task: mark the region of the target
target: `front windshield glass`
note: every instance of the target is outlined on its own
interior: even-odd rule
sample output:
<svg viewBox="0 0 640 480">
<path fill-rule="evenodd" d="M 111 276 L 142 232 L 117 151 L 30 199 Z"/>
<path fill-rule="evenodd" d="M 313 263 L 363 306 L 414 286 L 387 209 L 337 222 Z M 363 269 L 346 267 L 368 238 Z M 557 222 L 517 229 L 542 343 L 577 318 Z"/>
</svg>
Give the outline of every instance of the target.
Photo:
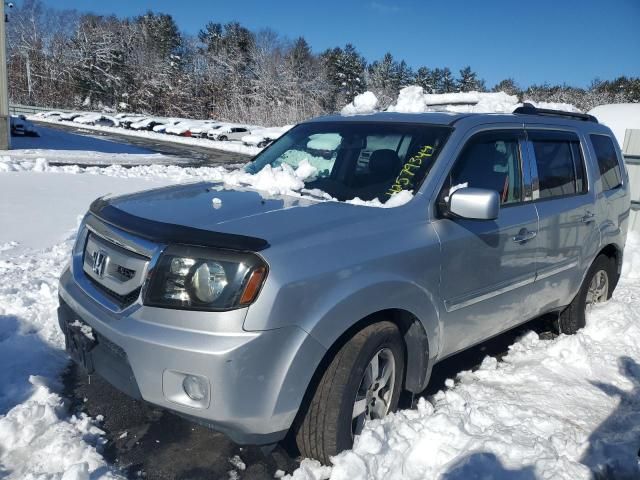
<svg viewBox="0 0 640 480">
<path fill-rule="evenodd" d="M 305 180 L 305 188 L 322 190 L 338 200 L 344 201 L 358 197 L 363 200 L 379 199 L 383 203 L 394 194 L 404 190 L 413 191 L 418 188 L 433 164 L 450 131 L 450 127 L 419 124 L 358 122 L 322 122 L 301 124 L 292 129 L 258 156 L 245 168 L 248 173 L 256 173 L 266 166 L 276 167 L 286 164 L 295 170 L 305 160 L 317 169 L 316 176 Z"/>
</svg>

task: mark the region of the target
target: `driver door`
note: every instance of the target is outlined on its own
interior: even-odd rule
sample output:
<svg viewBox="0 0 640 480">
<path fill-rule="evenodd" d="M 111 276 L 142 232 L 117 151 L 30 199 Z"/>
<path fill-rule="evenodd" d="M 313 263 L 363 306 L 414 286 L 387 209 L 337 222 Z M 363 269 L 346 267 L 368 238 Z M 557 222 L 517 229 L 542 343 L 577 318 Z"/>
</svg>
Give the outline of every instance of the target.
<svg viewBox="0 0 640 480">
<path fill-rule="evenodd" d="M 527 174 L 523 175 L 524 166 L 523 159 L 524 131 L 520 128 L 477 133 L 468 139 L 453 165 L 440 193 L 439 204 L 446 204 L 449 195 L 457 189 L 467 187 L 483 188 L 497 191 L 501 198 L 499 216 L 494 220 L 474 220 L 442 215 L 433 223 L 441 242 L 441 297 L 444 302 L 441 317 L 443 324 L 443 355 L 449 355 L 497 334 L 526 320 L 531 312 L 526 313 L 523 298 L 531 292 L 535 277 L 538 222 L 536 210 L 525 193 Z"/>
</svg>

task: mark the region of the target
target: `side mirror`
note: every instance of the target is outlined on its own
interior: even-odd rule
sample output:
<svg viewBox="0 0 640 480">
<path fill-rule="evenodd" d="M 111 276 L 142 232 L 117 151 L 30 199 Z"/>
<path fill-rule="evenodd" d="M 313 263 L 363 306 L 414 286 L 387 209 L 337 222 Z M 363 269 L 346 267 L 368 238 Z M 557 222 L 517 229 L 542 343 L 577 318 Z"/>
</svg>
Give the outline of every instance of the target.
<svg viewBox="0 0 640 480">
<path fill-rule="evenodd" d="M 498 217 L 500 205 L 500 198 L 498 192 L 492 190 L 476 188 L 462 188 L 450 194 L 449 205 L 449 212 L 457 217 L 469 219 L 482 220 L 493 220 Z"/>
</svg>

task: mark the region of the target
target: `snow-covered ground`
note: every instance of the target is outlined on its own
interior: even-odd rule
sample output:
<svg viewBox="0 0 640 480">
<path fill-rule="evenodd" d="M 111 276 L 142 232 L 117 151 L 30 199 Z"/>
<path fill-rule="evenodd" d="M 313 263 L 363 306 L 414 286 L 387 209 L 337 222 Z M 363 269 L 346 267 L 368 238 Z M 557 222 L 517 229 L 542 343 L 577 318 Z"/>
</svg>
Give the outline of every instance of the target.
<svg viewBox="0 0 640 480">
<path fill-rule="evenodd" d="M 316 461 L 306 460 L 289 478 L 297 480 L 434 479 L 568 479 L 590 479 L 595 471 L 601 479 L 640 479 L 638 452 L 640 445 L 640 237 L 634 233 L 627 242 L 622 279 L 611 301 L 594 309 L 588 314 L 587 327 L 574 336 L 561 336 L 553 340 L 542 340 L 532 331 L 510 347 L 509 352 L 501 361 L 487 356 L 479 369 L 460 373 L 457 378 L 447 381 L 447 389 L 437 393 L 431 402 L 420 399 L 417 409 L 401 411 L 382 420 L 370 422 L 356 440 L 354 448 L 333 458 L 333 468 L 323 467 Z"/>
</svg>

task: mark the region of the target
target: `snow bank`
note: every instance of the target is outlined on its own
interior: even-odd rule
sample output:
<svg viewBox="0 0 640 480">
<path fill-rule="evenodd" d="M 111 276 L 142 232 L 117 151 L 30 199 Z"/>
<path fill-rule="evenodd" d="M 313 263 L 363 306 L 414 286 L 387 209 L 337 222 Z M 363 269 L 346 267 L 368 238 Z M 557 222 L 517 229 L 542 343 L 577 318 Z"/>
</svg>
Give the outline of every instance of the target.
<svg viewBox="0 0 640 480">
<path fill-rule="evenodd" d="M 304 460 L 300 469 L 287 478 L 299 480 L 324 479 L 463 479 L 500 478 L 591 479 L 593 471 L 601 478 L 640 478 L 637 453 L 640 444 L 640 237 L 631 233 L 626 249 L 623 275 L 612 300 L 593 309 L 588 315 L 586 327 L 574 336 L 561 336 L 553 340 L 543 340 L 534 332 L 528 333 L 510 347 L 509 352 L 501 361 L 487 356 L 476 371 L 462 372 L 430 401 L 420 399 L 417 409 L 401 411 L 382 420 L 368 422 L 352 449 L 332 458 L 333 468 L 329 470 L 310 460 Z"/>
<path fill-rule="evenodd" d="M 378 99 L 372 92 L 368 91 L 356 96 L 351 103 L 347 104 L 341 111 L 341 115 L 348 115 L 367 114 L 374 113 L 378 104 Z"/>
<path fill-rule="evenodd" d="M 77 480 L 91 479 L 108 479 L 119 478 L 106 464 L 99 451 L 103 442 L 102 433 L 94 421 L 84 415 L 70 415 L 64 402 L 57 392 L 62 388 L 58 378 L 68 361 L 63 349 L 64 339 L 57 325 L 56 313 L 58 277 L 69 258 L 73 235 L 61 244 L 45 250 L 16 256 L 11 248 L 0 253 L 0 366 L 0 475 L 4 479 L 19 480 L 31 478 Z M 47 201 L 40 192 L 39 201 Z"/>
<path fill-rule="evenodd" d="M 593 115 L 602 123 L 609 127 L 613 132 L 621 147 L 624 147 L 625 133 L 627 129 L 640 129 L 640 103 L 624 103 L 620 104 L 613 104 L 597 106 L 587 113 Z"/>
</svg>

